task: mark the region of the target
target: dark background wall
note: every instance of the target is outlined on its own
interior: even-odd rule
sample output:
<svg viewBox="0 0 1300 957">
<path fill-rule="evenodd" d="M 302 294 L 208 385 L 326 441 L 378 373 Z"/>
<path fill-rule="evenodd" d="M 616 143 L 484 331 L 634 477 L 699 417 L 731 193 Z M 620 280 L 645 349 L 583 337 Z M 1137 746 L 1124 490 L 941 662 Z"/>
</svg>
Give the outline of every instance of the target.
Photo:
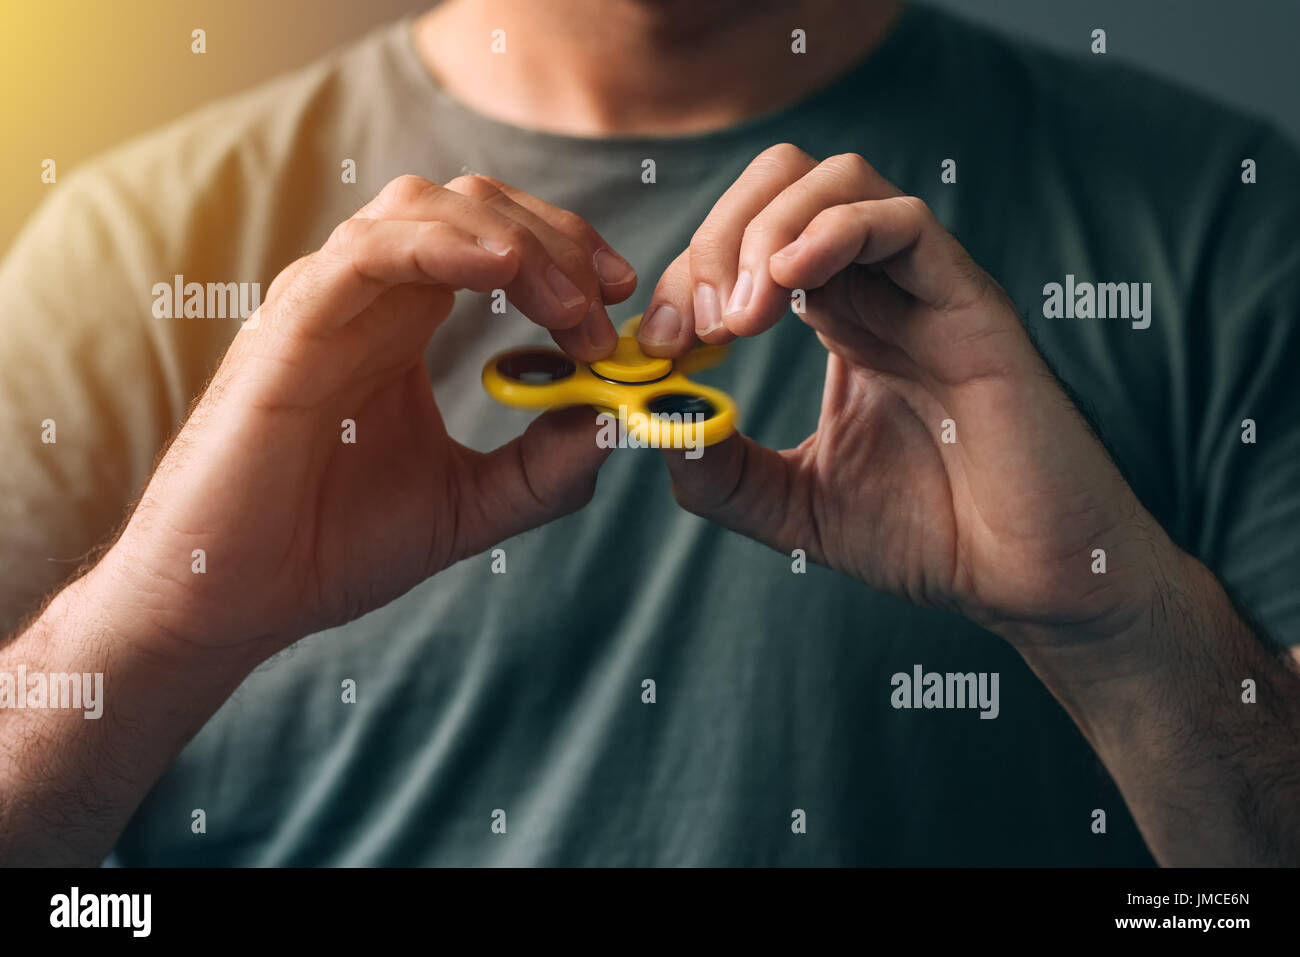
<svg viewBox="0 0 1300 957">
<path fill-rule="evenodd" d="M 0 0 L 0 249 L 4 249 L 49 187 L 40 182 L 41 161 L 54 157 L 61 176 L 103 149 L 217 98 L 303 64 L 377 24 L 430 6 L 429 0 Z M 927 0 L 971 18 L 1086 56 L 1094 27 L 1107 29 L 1109 56 L 1134 62 L 1276 121 L 1300 142 L 1300 60 L 1293 48 L 1300 31 L 1300 0 Z M 207 31 L 208 53 L 197 57 L 190 52 L 190 31 L 197 26 Z"/>
</svg>

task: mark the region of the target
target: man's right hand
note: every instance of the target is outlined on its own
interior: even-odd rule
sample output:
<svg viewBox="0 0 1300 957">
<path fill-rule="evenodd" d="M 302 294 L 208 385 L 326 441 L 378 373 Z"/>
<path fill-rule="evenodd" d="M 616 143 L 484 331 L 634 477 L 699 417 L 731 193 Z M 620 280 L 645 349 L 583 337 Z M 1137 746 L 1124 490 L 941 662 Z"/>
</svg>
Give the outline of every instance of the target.
<svg viewBox="0 0 1300 957">
<path fill-rule="evenodd" d="M 383 605 L 450 564 L 579 507 L 589 499 L 606 452 L 596 446 L 596 416 L 577 408 L 544 414 L 518 439 L 487 455 L 472 450 L 448 437 L 423 363 L 426 344 L 453 307 L 454 291 L 504 289 L 511 302 L 576 358 L 593 360 L 612 352 L 617 337 L 603 304 L 621 302 L 635 289 L 636 273 L 582 219 L 484 176 L 465 176 L 441 187 L 415 176 L 403 176 L 334 232 L 322 248 L 290 265 L 274 280 L 259 311 L 237 335 L 213 379 L 159 466 L 122 534 L 92 574 L 113 583 L 108 592 L 127 596 L 160 643 L 212 649 L 242 645 L 260 659 L 312 631 L 338 625 Z M 355 422 L 355 444 L 343 442 L 345 419 Z"/>
</svg>

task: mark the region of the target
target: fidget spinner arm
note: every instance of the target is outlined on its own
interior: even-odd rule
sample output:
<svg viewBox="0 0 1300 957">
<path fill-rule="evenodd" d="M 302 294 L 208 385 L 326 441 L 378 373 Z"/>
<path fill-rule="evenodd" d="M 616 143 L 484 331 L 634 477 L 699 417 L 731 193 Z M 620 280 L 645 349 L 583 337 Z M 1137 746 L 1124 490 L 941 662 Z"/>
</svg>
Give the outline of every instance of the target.
<svg viewBox="0 0 1300 957">
<path fill-rule="evenodd" d="M 738 417 L 735 403 L 727 394 L 689 379 L 687 373 L 712 367 L 725 359 L 729 347 L 701 344 L 681 358 L 671 359 L 648 356 L 639 347 L 635 335 L 641 316 L 637 316 L 625 323 L 616 350 L 609 358 L 587 364 L 552 348 L 521 348 L 500 353 L 488 361 L 481 376 L 485 390 L 497 401 L 516 408 L 537 409 L 587 404 L 617 417 L 628 432 L 645 445 L 662 448 L 691 448 L 716 444 L 735 432 Z"/>
</svg>

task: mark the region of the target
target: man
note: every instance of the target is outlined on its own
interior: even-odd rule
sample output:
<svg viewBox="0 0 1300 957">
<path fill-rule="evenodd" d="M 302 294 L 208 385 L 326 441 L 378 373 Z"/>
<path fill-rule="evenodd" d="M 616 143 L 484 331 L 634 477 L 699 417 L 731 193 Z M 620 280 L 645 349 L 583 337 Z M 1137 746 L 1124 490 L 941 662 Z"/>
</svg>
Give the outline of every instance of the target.
<svg viewBox="0 0 1300 957">
<path fill-rule="evenodd" d="M 103 719 L 40 706 L 0 711 L 0 860 L 17 862 L 251 864 L 1226 864 L 1300 861 L 1300 677 L 1273 640 L 1300 642 L 1300 394 L 1293 381 L 1300 285 L 1300 162 L 1271 131 L 1100 59 L 1085 65 L 1023 48 L 928 9 L 877 3 L 697 4 L 635 0 L 454 0 L 315 66 L 122 149 L 59 191 L 18 242 L 0 275 L 6 471 L 5 615 L 37 614 L 0 652 L 0 672 L 104 674 Z M 488 355 L 549 337 L 581 360 L 609 354 L 615 322 L 642 310 L 645 351 L 675 357 L 699 339 L 737 344 L 709 379 L 736 397 L 745 433 L 690 459 L 674 452 L 607 452 L 591 408 L 528 417 L 494 405 L 477 382 Z M 153 298 L 178 274 L 187 282 L 264 282 L 256 322 L 173 314 Z M 140 493 L 129 520 L 79 579 L 65 581 Z M 1113 461 L 1066 392 L 1072 389 L 1115 451 Z M 1215 573 L 1239 592 L 1261 624 L 1236 607 Z"/>
</svg>

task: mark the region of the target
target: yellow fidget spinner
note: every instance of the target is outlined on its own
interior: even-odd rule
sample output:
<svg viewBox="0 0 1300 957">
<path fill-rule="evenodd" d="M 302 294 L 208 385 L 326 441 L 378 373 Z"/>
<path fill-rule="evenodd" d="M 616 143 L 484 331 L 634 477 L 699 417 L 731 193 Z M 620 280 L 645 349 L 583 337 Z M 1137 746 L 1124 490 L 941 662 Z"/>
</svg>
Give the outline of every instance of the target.
<svg viewBox="0 0 1300 957">
<path fill-rule="evenodd" d="M 674 359 L 647 356 L 634 338 L 641 318 L 640 314 L 625 322 L 615 351 L 610 357 L 588 364 L 551 348 L 521 348 L 500 353 L 488 361 L 481 376 L 485 390 L 497 401 L 516 408 L 535 409 L 588 404 L 617 417 L 622 427 L 642 445 L 660 448 L 698 448 L 720 442 L 735 432 L 738 416 L 734 401 L 725 392 L 691 381 L 684 373 L 710 368 L 725 360 L 728 346 L 700 344 L 684 356 Z"/>
</svg>

